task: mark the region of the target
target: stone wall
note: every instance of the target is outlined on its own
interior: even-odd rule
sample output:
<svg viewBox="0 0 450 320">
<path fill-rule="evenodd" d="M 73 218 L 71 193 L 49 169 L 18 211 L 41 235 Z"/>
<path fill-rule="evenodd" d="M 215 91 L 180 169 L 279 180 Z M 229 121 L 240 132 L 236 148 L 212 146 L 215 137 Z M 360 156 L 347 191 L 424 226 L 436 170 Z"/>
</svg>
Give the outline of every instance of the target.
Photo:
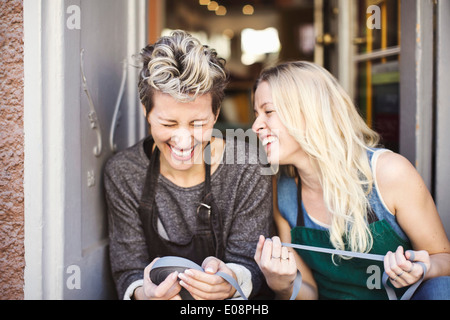
<svg viewBox="0 0 450 320">
<path fill-rule="evenodd" d="M 0 113 L 0 299 L 24 299 L 24 281 L 23 277 L 25 264 L 24 255 L 24 199 L 23 182 L 24 160 L 24 129 L 23 125 L 24 103 L 24 95 L 23 33 L 23 0 L 0 0 Z"/>
</svg>

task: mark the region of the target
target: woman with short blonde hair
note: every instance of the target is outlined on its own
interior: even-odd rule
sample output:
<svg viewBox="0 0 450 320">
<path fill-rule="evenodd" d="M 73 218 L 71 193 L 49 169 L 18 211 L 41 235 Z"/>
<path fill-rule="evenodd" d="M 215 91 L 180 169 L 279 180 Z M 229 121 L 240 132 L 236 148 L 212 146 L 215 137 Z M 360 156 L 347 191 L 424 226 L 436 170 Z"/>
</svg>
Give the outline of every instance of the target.
<svg viewBox="0 0 450 320">
<path fill-rule="evenodd" d="M 219 58 L 214 50 L 202 44 L 187 32 L 177 30 L 142 49 L 141 56 L 143 61 L 138 85 L 145 116 L 150 126 L 150 135 L 127 149 L 119 152 L 109 159 L 105 168 L 104 178 L 109 219 L 109 243 L 112 274 L 120 298 L 145 300 L 164 299 L 196 299 L 219 300 L 246 296 L 252 298 L 258 296 L 264 284 L 264 277 L 252 257 L 260 233 L 268 235 L 271 228 L 271 187 L 270 176 L 260 176 L 260 166 L 248 160 L 255 151 L 247 147 L 245 153 L 239 154 L 234 144 L 212 135 L 212 129 L 217 120 L 228 79 L 224 60 Z M 171 268 L 167 273 L 159 272 L 160 277 L 151 277 L 150 272 L 159 257 L 174 256 L 191 260 L 201 266 L 200 270 Z M 242 290 L 238 290 L 220 276 L 218 272 L 234 279 Z M 239 159 L 238 164 L 222 162 L 231 155 L 231 159 Z M 247 192 L 258 188 L 259 192 Z"/>
</svg>

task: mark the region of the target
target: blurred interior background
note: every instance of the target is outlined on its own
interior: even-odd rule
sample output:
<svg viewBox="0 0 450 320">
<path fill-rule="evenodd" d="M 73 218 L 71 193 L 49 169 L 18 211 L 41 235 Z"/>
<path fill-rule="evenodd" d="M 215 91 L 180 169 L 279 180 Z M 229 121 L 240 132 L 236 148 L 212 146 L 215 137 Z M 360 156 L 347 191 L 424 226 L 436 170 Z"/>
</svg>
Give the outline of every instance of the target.
<svg viewBox="0 0 450 320">
<path fill-rule="evenodd" d="M 398 152 L 399 148 L 399 102 L 400 0 L 385 0 L 377 1 L 363 0 L 349 1 L 327 0 L 184 0 L 149 0 L 148 10 L 148 42 L 153 43 L 159 36 L 168 34 L 171 30 L 180 29 L 188 31 L 213 48 L 227 61 L 227 67 L 231 73 L 231 80 L 223 106 L 217 127 L 221 129 L 230 128 L 249 129 L 254 119 L 251 103 L 251 90 L 254 82 L 262 69 L 281 61 L 298 60 L 313 61 L 325 67 L 336 76 L 344 87 L 351 95 L 368 124 L 380 133 L 386 147 Z M 378 7 L 379 12 L 366 13 L 371 5 Z M 367 26 L 368 18 L 374 25 L 373 29 Z"/>
</svg>

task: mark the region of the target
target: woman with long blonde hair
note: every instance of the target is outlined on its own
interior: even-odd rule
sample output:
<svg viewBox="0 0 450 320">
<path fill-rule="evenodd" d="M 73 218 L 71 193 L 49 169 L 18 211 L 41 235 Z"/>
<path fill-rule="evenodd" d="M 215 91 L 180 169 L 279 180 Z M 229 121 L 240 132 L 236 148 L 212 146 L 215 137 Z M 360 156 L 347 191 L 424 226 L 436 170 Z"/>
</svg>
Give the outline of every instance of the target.
<svg viewBox="0 0 450 320">
<path fill-rule="evenodd" d="M 450 297 L 450 276 L 450 260 L 450 245 L 431 196 L 415 168 L 403 156 L 378 147 L 380 136 L 366 125 L 348 95 L 331 74 L 321 67 L 309 62 L 288 62 L 263 71 L 255 86 L 254 98 L 255 120 L 253 128 L 262 142 L 270 162 L 284 166 L 284 170 L 274 181 L 274 214 L 279 236 L 266 240 L 261 237 L 256 250 L 255 259 L 263 272 L 269 285 L 279 298 L 289 297 L 292 292 L 292 285 L 298 269 L 303 274 L 303 285 L 297 298 L 352 299 L 382 299 L 388 297 L 376 280 L 369 284 L 370 266 L 385 270 L 393 287 L 404 288 L 418 281 L 425 272 L 416 264 L 423 263 L 427 270 L 424 282 L 416 293 L 415 298 Z M 330 255 L 302 250 L 292 251 L 281 243 L 289 242 L 356 252 L 385 255 L 383 263 L 336 255 Z"/>
</svg>

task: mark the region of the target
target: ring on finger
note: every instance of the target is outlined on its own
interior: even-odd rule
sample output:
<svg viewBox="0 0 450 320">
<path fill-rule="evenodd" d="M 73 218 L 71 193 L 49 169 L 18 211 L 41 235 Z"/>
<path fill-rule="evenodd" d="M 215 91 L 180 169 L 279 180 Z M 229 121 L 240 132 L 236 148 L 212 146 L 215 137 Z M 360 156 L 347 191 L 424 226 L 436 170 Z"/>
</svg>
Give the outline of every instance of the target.
<svg viewBox="0 0 450 320">
<path fill-rule="evenodd" d="M 288 260 L 289 258 L 289 252 L 287 247 L 282 247 L 281 252 L 281 259 L 284 260 Z"/>
<path fill-rule="evenodd" d="M 391 281 L 396 282 L 399 277 L 399 275 L 396 275 L 395 278 L 391 278 L 390 277 Z"/>
<path fill-rule="evenodd" d="M 280 259 L 282 257 L 278 256 L 279 257 L 272 256 L 272 259 Z"/>
<path fill-rule="evenodd" d="M 414 268 L 414 265 L 416 264 L 412 263 L 411 266 L 410 270 L 406 271 L 408 273 L 412 272 Z"/>
</svg>

